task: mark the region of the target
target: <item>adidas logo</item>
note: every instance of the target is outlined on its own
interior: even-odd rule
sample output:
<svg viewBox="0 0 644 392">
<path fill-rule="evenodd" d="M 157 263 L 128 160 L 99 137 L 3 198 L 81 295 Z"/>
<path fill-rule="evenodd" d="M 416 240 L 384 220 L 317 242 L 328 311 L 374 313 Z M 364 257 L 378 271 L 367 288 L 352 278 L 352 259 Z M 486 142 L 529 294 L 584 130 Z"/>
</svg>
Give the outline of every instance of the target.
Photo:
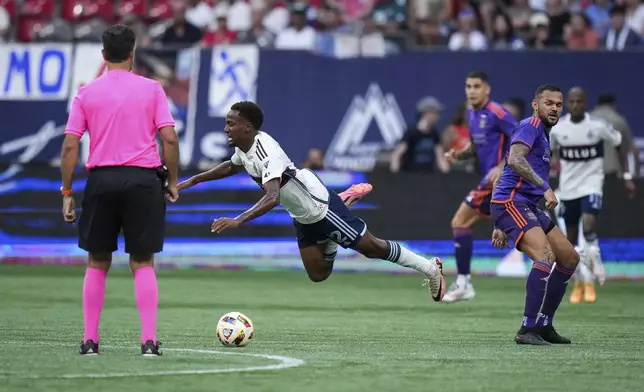
<svg viewBox="0 0 644 392">
<path fill-rule="evenodd" d="M 93 349 L 89 348 L 91 349 L 88 349 L 87 354 L 91 354 L 94 353 Z"/>
<path fill-rule="evenodd" d="M 153 354 L 153 352 L 149 347 L 145 353 L 146 354 Z"/>
<path fill-rule="evenodd" d="M 356 95 L 346 113 L 326 153 L 324 161 L 326 167 L 343 170 L 370 171 L 374 168 L 377 156 L 381 150 L 393 148 L 402 137 L 407 126 L 398 104 L 393 94 L 384 95 L 381 89 L 377 83 L 372 83 L 364 96 Z M 382 142 L 365 142 L 364 138 L 372 121 L 376 122 L 382 138 Z"/>
</svg>

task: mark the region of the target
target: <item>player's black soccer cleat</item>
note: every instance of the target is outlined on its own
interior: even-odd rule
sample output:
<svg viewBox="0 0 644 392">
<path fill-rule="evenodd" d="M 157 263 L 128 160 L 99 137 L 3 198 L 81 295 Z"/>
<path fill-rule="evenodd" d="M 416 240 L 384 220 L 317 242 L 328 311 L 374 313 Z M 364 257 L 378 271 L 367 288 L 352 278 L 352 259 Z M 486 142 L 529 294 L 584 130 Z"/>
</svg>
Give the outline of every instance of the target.
<svg viewBox="0 0 644 392">
<path fill-rule="evenodd" d="M 162 343 L 157 341 L 156 344 L 151 340 L 147 340 L 146 343 L 141 345 L 142 356 L 149 357 L 161 356 L 162 352 L 160 348 L 159 347 Z"/>
<path fill-rule="evenodd" d="M 515 341 L 517 344 L 536 345 L 551 345 L 543 339 L 539 333 L 538 329 L 535 327 L 521 327 L 517 333 L 515 337 Z"/>
<path fill-rule="evenodd" d="M 80 352 L 78 352 L 82 355 L 86 355 L 91 356 L 99 355 L 99 347 L 98 343 L 93 342 L 93 340 L 89 339 L 85 342 L 81 342 L 80 347 Z"/>
<path fill-rule="evenodd" d="M 571 344 L 571 339 L 561 336 L 555 329 L 552 325 L 545 326 L 538 327 L 538 331 L 543 340 L 552 344 Z"/>
</svg>

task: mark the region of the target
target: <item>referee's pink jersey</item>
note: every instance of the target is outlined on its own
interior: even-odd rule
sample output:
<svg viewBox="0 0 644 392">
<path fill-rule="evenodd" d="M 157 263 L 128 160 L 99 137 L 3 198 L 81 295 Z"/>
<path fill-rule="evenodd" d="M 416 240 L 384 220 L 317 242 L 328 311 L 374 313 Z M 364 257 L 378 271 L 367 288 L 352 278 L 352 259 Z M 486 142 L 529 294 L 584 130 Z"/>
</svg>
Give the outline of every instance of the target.
<svg viewBox="0 0 644 392">
<path fill-rule="evenodd" d="M 90 148 L 88 160 L 86 165 L 88 169 L 104 166 L 131 166 L 147 168 L 159 167 L 161 162 L 156 141 L 156 134 L 160 128 L 175 125 L 166 95 L 160 83 L 123 70 L 113 70 L 80 88 L 73 101 L 68 121 L 65 130 L 65 134 L 71 134 L 81 137 L 87 129 L 90 136 Z"/>
</svg>

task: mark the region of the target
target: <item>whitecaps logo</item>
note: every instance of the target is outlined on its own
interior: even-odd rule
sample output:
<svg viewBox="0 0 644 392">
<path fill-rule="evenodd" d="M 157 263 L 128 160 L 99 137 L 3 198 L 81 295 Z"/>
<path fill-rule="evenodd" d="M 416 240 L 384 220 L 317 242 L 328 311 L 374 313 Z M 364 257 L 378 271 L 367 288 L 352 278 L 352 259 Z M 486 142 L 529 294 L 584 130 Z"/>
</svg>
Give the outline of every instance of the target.
<svg viewBox="0 0 644 392">
<path fill-rule="evenodd" d="M 372 83 L 369 87 L 364 97 L 359 95 L 355 96 L 338 129 L 326 153 L 324 161 L 326 167 L 344 170 L 371 171 L 375 166 L 377 154 L 382 150 L 392 148 L 403 136 L 406 126 L 405 120 L 401 113 L 399 106 L 393 94 L 384 95 L 378 84 Z M 382 142 L 364 142 L 363 140 L 372 120 L 376 122 L 383 140 Z"/>
</svg>

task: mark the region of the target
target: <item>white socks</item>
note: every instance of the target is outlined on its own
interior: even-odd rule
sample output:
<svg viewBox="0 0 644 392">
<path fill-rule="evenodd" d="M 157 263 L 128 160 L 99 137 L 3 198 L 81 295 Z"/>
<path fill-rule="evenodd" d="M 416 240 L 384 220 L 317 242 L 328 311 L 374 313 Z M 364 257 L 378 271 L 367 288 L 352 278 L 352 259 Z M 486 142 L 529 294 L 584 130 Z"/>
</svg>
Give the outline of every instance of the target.
<svg viewBox="0 0 644 392">
<path fill-rule="evenodd" d="M 337 255 L 338 244 L 331 240 L 329 240 L 326 244 L 326 245 L 323 252 L 325 261 L 332 263 L 334 262 Z"/>
<path fill-rule="evenodd" d="M 401 246 L 395 242 L 387 240 L 386 242 L 389 249 L 389 255 L 387 260 L 398 264 L 405 267 L 412 268 L 430 277 L 435 277 L 438 271 L 436 265 L 432 263 L 428 260 Z"/>
<path fill-rule="evenodd" d="M 463 275 L 459 274 L 458 276 L 457 274 L 456 285 L 460 287 L 464 287 L 471 283 L 471 275 Z"/>
</svg>

